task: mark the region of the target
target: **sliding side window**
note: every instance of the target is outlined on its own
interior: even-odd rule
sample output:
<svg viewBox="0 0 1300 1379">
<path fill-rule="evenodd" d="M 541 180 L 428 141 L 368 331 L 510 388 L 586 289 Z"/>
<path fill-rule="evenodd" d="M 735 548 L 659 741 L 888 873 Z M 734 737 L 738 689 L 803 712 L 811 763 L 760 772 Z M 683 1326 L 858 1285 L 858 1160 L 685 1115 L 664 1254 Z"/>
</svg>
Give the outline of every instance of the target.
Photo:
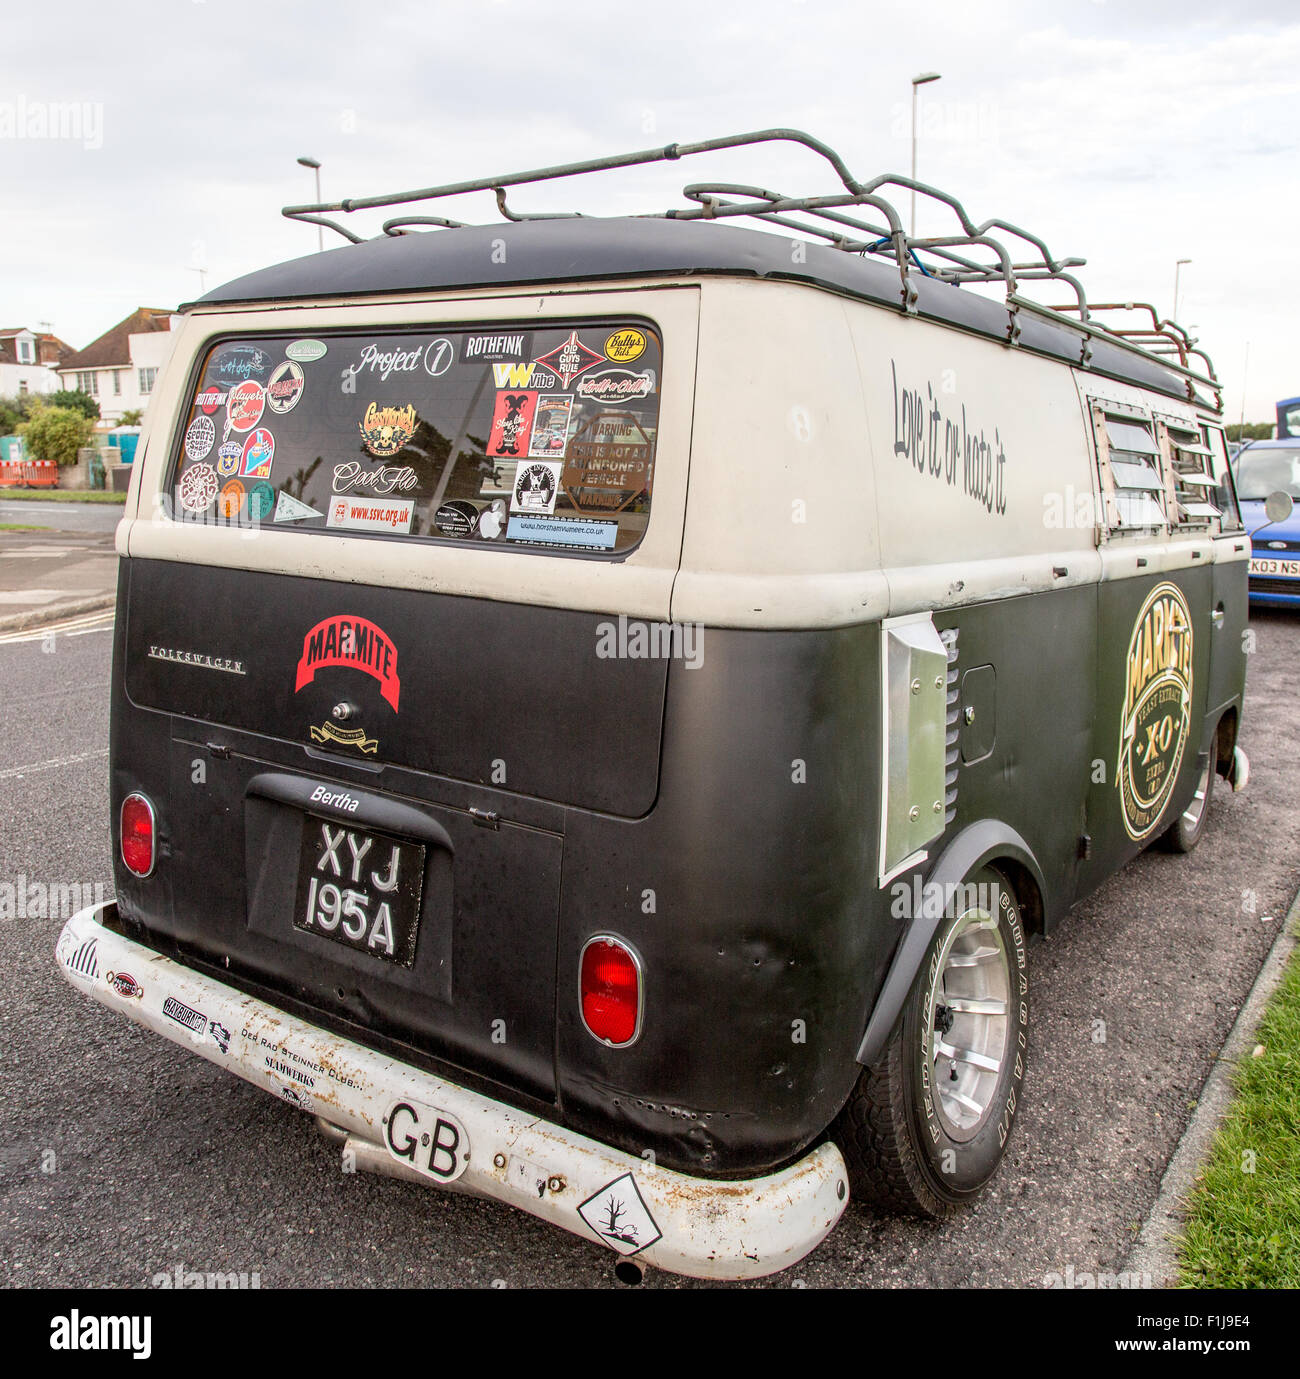
<svg viewBox="0 0 1300 1379">
<path fill-rule="evenodd" d="M 1152 417 L 1142 409 L 1093 399 L 1091 406 L 1099 474 L 1105 506 L 1102 541 L 1132 532 L 1152 534 L 1163 533 L 1169 521 L 1167 513 L 1168 492 L 1161 470 L 1162 455 Z"/>
</svg>

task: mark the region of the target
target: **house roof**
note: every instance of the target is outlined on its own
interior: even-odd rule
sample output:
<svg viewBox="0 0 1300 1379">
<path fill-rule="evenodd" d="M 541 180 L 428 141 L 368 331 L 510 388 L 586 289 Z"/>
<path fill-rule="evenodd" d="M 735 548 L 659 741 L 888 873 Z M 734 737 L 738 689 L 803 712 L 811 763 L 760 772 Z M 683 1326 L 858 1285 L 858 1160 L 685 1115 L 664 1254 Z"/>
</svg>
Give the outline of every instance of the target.
<svg viewBox="0 0 1300 1379">
<path fill-rule="evenodd" d="M 63 358 L 57 366 L 60 371 L 87 370 L 99 368 L 130 367 L 129 336 L 137 334 L 169 330 L 172 312 L 168 309 L 145 308 L 141 307 L 95 340 L 83 350 L 75 351 Z"/>
<path fill-rule="evenodd" d="M 59 361 L 72 352 L 70 347 L 54 334 L 32 331 L 29 327 L 0 328 L 0 364 L 21 364 L 37 367 L 58 367 Z M 16 337 L 27 333 L 34 336 L 36 359 L 19 361 L 17 357 Z"/>
</svg>

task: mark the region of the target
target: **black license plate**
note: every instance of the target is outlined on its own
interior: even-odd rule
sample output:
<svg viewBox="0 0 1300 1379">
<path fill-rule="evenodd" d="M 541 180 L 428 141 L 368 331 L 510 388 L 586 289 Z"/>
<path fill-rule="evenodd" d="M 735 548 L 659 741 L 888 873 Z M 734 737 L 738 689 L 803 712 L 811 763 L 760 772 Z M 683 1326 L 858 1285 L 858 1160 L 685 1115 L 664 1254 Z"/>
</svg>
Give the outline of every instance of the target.
<svg viewBox="0 0 1300 1379">
<path fill-rule="evenodd" d="M 409 968 L 414 961 L 425 865 L 425 846 L 308 814 L 305 827 L 294 918 L 295 928 L 333 941 L 355 951 Z"/>
</svg>

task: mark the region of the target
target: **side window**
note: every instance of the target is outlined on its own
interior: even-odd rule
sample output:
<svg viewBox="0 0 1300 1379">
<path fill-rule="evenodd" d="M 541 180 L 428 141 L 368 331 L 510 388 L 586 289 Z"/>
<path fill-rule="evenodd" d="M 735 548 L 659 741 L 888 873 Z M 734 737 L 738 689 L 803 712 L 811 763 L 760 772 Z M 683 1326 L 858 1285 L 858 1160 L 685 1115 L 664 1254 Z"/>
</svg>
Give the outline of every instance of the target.
<svg viewBox="0 0 1300 1379">
<path fill-rule="evenodd" d="M 1181 418 L 1157 418 L 1157 432 L 1162 447 L 1173 525 L 1180 531 L 1217 531 L 1223 515 L 1223 508 L 1216 499 L 1220 481 L 1214 471 L 1214 454 L 1207 442 L 1205 428 Z"/>
<path fill-rule="evenodd" d="M 1161 453 L 1151 416 L 1139 408 L 1092 399 L 1090 406 L 1093 423 L 1098 468 L 1104 503 L 1101 537 L 1102 541 L 1132 532 L 1158 533 L 1168 525 L 1166 483 L 1162 476 Z"/>
<path fill-rule="evenodd" d="M 1219 427 L 1205 426 L 1204 435 L 1211 453 L 1209 467 L 1215 478 L 1216 488 L 1210 493 L 1210 501 L 1217 505 L 1221 512 L 1221 530 L 1226 531 L 1239 531 L 1244 528 L 1238 505 L 1234 479 L 1228 455 L 1224 433 Z"/>
</svg>

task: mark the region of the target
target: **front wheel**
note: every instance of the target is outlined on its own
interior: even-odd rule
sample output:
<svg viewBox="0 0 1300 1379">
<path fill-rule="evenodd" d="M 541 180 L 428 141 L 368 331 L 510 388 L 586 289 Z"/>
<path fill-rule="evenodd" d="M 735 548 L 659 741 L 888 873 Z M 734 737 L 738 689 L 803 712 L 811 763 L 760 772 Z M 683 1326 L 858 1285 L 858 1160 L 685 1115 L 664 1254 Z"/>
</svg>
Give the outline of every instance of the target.
<svg viewBox="0 0 1300 1379">
<path fill-rule="evenodd" d="M 1215 753 L 1212 747 L 1196 786 L 1192 799 L 1186 808 L 1162 836 L 1160 841 L 1165 850 L 1180 854 L 1188 854 L 1197 846 L 1204 831 L 1212 797 L 1215 773 L 1214 766 Z"/>
<path fill-rule="evenodd" d="M 942 1218 L 972 1200 L 997 1171 L 1017 1112 L 1026 1065 L 1029 1008 L 1024 931 L 1014 893 L 1000 872 L 984 867 L 955 890 L 887 1048 L 873 1067 L 863 1071 L 831 1134 L 845 1156 L 854 1197 L 878 1208 Z"/>
</svg>

